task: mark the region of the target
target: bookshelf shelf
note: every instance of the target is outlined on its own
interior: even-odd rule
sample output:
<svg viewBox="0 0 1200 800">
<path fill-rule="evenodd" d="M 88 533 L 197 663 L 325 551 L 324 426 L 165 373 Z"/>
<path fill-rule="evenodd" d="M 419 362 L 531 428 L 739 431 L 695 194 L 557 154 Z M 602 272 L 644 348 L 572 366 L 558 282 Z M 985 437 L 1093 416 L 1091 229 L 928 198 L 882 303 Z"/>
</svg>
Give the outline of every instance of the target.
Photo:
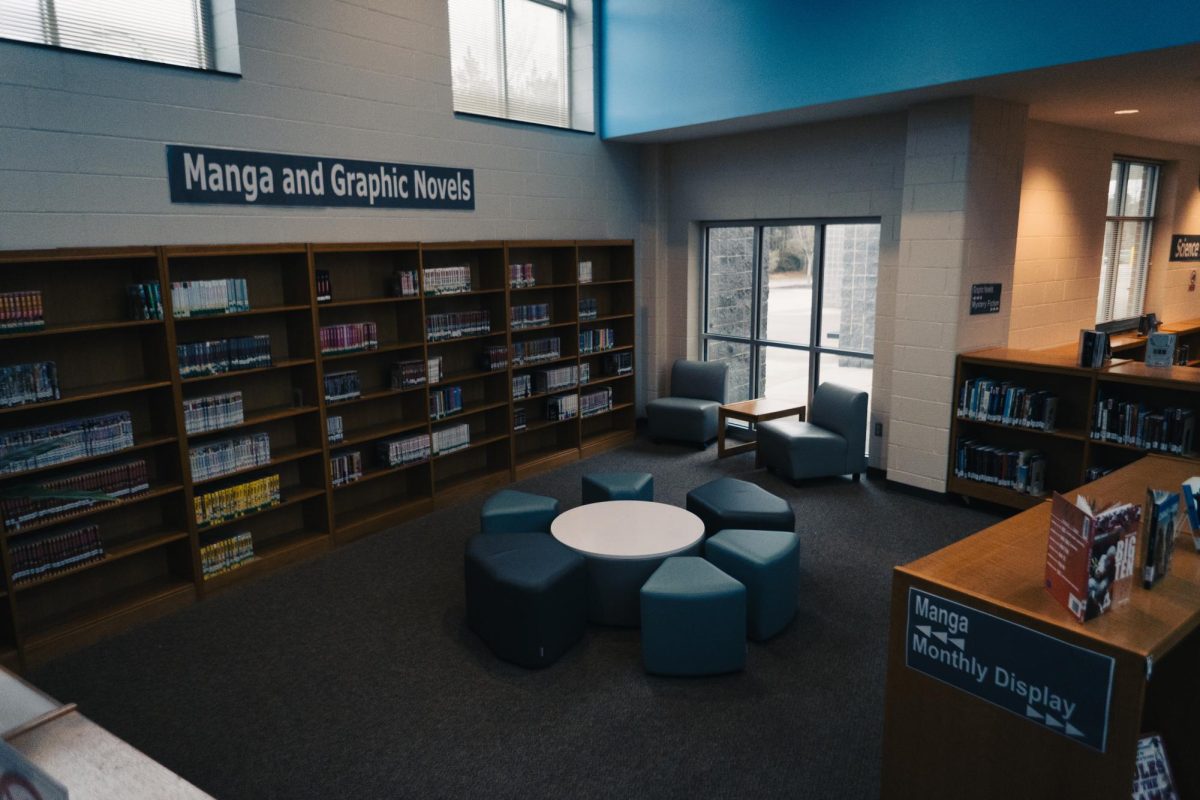
<svg viewBox="0 0 1200 800">
<path fill-rule="evenodd" d="M 603 376 L 594 358 L 592 383 L 513 401 L 512 375 L 579 362 L 578 333 L 608 324 L 621 346 L 583 356 L 633 350 L 635 297 L 633 241 L 392 242 L 105 248 L 0 253 L 0 292 L 41 291 L 42 327 L 0 334 L 15 364 L 54 360 L 62 394 L 57 400 L 0 408 L 0 428 L 13 429 L 128 410 L 135 430 L 133 448 L 0 476 L 1 488 L 138 459 L 146 461 L 150 490 L 0 533 L 0 660 L 25 665 L 84 644 L 339 544 L 545 469 L 622 444 L 633 438 L 633 375 Z M 12 550 L 25 536 L 74 524 L 96 524 L 106 557 L 12 587 Z M 267 337 L 273 357 L 271 365 L 184 378 L 180 373 L 181 345 L 215 338 Z M 274 472 L 284 486 L 280 504 L 205 527 L 196 524 L 194 497 Z M 189 448 L 250 432 L 270 434 L 271 461 L 204 480 L 191 478 Z M 379 440 L 465 424 L 470 428 L 470 446 L 411 464 L 387 466 L 373 445 Z M 175 318 L 175 283 L 233 280 L 249 310 Z M 604 415 L 555 421 L 535 419 L 538 400 L 604 385 L 613 387 L 614 411 Z M 240 392 L 244 421 L 217 429 L 187 433 L 183 402 Z M 200 549 L 236 533 L 251 532 L 255 556 L 234 570 L 204 579 Z M 479 368 L 500 356 L 488 349 L 550 336 L 561 337 L 561 357 L 493 370 Z M 372 351 L 321 353 L 322 326 L 374 322 L 380 346 Z M 490 331 L 429 341 L 430 314 L 488 311 Z M 427 359 L 441 357 L 441 381 L 392 389 L 390 361 Z M 427 269 L 467 267 L 473 291 L 438 295 L 423 293 Z M 326 374 L 357 371 L 362 395 L 342 401 L 325 401 Z M 463 410 L 436 420 L 428 418 L 430 392 L 454 386 L 461 387 Z M 330 455 L 358 451 L 364 474 L 354 482 L 333 487 Z M 513 306 L 551 301 L 556 312 L 547 324 L 513 329 Z M 141 296 L 161 299 L 161 319 L 131 320 L 129 285 L 155 286 Z M 510 430 L 513 410 L 528 404 L 531 424 L 521 432 Z M 534 286 L 512 287 L 513 265 L 525 266 Z M 327 421 L 340 416 L 343 441 L 328 442 Z M 593 301 L 596 319 L 577 320 L 579 299 Z M 579 283 L 580 262 L 591 262 L 593 281 Z M 418 286 L 419 294 L 397 295 L 403 285 Z"/>
<path fill-rule="evenodd" d="M 1083 430 L 1061 430 L 1048 431 L 1040 429 L 974 419 L 960 416 L 956 420 L 961 424 L 1004 430 L 1075 441 L 1083 441 L 1088 438 Z"/>
</svg>

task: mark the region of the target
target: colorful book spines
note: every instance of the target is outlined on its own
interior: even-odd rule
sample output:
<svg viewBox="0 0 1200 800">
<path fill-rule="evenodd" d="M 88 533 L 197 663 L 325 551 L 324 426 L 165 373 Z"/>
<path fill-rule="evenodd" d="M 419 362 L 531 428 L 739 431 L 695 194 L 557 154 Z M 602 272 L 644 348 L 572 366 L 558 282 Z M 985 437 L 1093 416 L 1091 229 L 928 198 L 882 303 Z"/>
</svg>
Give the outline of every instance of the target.
<svg viewBox="0 0 1200 800">
<path fill-rule="evenodd" d="M 598 315 L 598 300 L 595 298 L 582 298 L 579 302 L 579 321 L 587 321 L 596 319 Z"/>
<path fill-rule="evenodd" d="M 433 430 L 432 435 L 432 450 L 434 455 L 444 454 L 467 448 L 470 444 L 470 426 L 466 423 L 460 423 Z"/>
<path fill-rule="evenodd" d="M 1014 450 L 987 444 L 970 439 L 959 439 L 956 448 L 955 475 L 960 478 L 991 484 L 1034 496 L 1040 496 L 1045 493 L 1045 476 L 1046 460 L 1044 454 L 1033 450 Z"/>
<path fill-rule="evenodd" d="M 611 376 L 615 376 L 624 375 L 632 373 L 633 365 L 631 352 L 622 352 L 604 356 L 604 370 L 606 375 Z"/>
<path fill-rule="evenodd" d="M 184 318 L 242 312 L 251 310 L 245 278 L 230 278 L 177 282 L 172 282 L 171 287 L 173 314 L 174 318 Z"/>
<path fill-rule="evenodd" d="M 180 375 L 184 378 L 206 376 L 270 366 L 272 362 L 270 338 L 268 334 L 177 344 Z"/>
<path fill-rule="evenodd" d="M 281 501 L 280 476 L 275 474 L 253 480 L 237 485 L 194 496 L 196 521 L 199 526 L 204 527 L 222 523 L 257 511 L 278 505 Z"/>
<path fill-rule="evenodd" d="M 535 286 L 536 282 L 534 272 L 534 265 L 531 263 L 523 264 L 509 264 L 509 282 L 510 288 L 527 288 Z"/>
<path fill-rule="evenodd" d="M 117 452 L 134 446 L 132 420 L 128 410 L 82 419 L 69 420 L 50 424 L 0 432 L 0 475 L 62 464 L 78 459 Z"/>
<path fill-rule="evenodd" d="M 333 300 L 332 281 L 329 270 L 316 270 L 315 276 L 316 280 L 317 303 L 327 303 Z"/>
<path fill-rule="evenodd" d="M 554 360 L 562 357 L 560 337 L 544 337 L 542 338 L 520 341 L 513 341 L 512 346 L 512 366 L 519 366 L 543 361 Z"/>
<path fill-rule="evenodd" d="M 546 420 L 555 421 L 576 418 L 579 414 L 579 397 L 576 393 L 551 397 L 546 402 Z"/>
<path fill-rule="evenodd" d="M 156 282 L 149 282 L 145 283 L 132 284 L 127 287 L 128 311 L 130 319 L 137 320 L 163 320 L 164 314 L 160 285 Z"/>
<path fill-rule="evenodd" d="M 611 410 L 613 393 L 611 387 L 605 387 L 580 395 L 580 415 L 586 417 L 601 414 Z"/>
<path fill-rule="evenodd" d="M 1057 396 L 1045 390 L 1031 390 L 1007 381 L 997 381 L 984 377 L 965 380 L 959 390 L 957 413 L 960 418 L 1049 431 L 1055 430 L 1058 402 Z"/>
<path fill-rule="evenodd" d="M 320 338 L 321 350 L 323 354 L 333 354 L 374 350 L 379 348 L 378 333 L 376 323 L 368 321 L 364 322 L 324 326 L 320 328 Z"/>
<path fill-rule="evenodd" d="M 489 311 L 485 310 L 439 313 L 432 313 L 427 315 L 427 340 L 432 341 L 440 341 L 468 336 L 483 335 L 491 332 Z"/>
<path fill-rule="evenodd" d="M 472 280 L 471 269 L 469 265 L 460 265 L 447 267 L 425 268 L 423 277 L 425 295 L 459 294 L 472 291 Z"/>
<path fill-rule="evenodd" d="M 1180 455 L 1191 453 L 1194 445 L 1195 427 L 1195 413 L 1191 408 L 1167 407 L 1161 410 L 1152 409 L 1140 402 L 1129 402 L 1110 397 L 1101 397 L 1096 404 L 1093 415 L 1090 435 L 1092 439 L 1137 447 L 1148 450 Z"/>
<path fill-rule="evenodd" d="M 425 433 L 418 434 L 381 441 L 377 443 L 377 452 L 379 461 L 391 467 L 420 463 L 429 460 L 432 450 L 430 434 Z"/>
<path fill-rule="evenodd" d="M 533 388 L 540 393 L 552 392 L 576 386 L 578 382 L 578 369 L 576 365 L 572 364 L 554 368 L 534 370 L 533 374 Z"/>
<path fill-rule="evenodd" d="M 0 407 L 10 407 L 60 399 L 56 364 L 52 361 L 37 362 L 0 367 Z"/>
<path fill-rule="evenodd" d="M 271 452 L 269 435 L 264 432 L 251 435 L 217 441 L 193 447 L 189 451 L 189 461 L 193 480 L 207 480 L 241 470 L 261 466 L 270 462 Z"/>
<path fill-rule="evenodd" d="M 344 429 L 343 418 L 339 415 L 329 415 L 327 418 L 327 438 L 330 443 L 334 443 L 341 442 L 344 438 Z"/>
<path fill-rule="evenodd" d="M 611 349 L 617 346 L 615 332 L 612 328 L 582 330 L 579 335 L 579 347 L 580 353 L 591 353 Z"/>
<path fill-rule="evenodd" d="M 361 453 L 356 450 L 331 454 L 330 459 L 332 483 L 336 487 L 356 481 L 363 476 L 362 458 Z"/>
<path fill-rule="evenodd" d="M 393 296 L 402 297 L 411 297 L 419 295 L 419 280 L 417 270 L 398 270 L 393 273 L 392 288 L 392 292 Z"/>
<path fill-rule="evenodd" d="M 36 330 L 44 327 L 44 312 L 41 290 L 0 292 L 0 334 Z"/>
<path fill-rule="evenodd" d="M 390 373 L 390 384 L 392 389 L 400 389 L 420 386 L 426 383 L 428 374 L 431 383 L 436 383 L 441 377 L 442 356 L 428 358 L 427 362 L 420 359 L 392 362 Z"/>
<path fill-rule="evenodd" d="M 431 419 L 436 420 L 461 412 L 463 408 L 463 401 L 462 390 L 460 386 L 451 386 L 439 389 L 431 390 L 429 396 L 429 411 Z"/>
<path fill-rule="evenodd" d="M 536 303 L 511 306 L 511 326 L 513 330 L 549 325 L 551 321 L 551 307 L 549 303 Z"/>
<path fill-rule="evenodd" d="M 244 420 L 243 398 L 240 390 L 214 395 L 184 399 L 183 404 L 186 433 L 197 434 L 242 424 Z"/>
<path fill-rule="evenodd" d="M 204 546 L 200 550 L 202 573 L 205 580 L 241 566 L 254 558 L 253 538 L 250 532 L 242 532 Z"/>
<path fill-rule="evenodd" d="M 328 373 L 324 376 L 325 398 L 327 402 L 338 402 L 353 399 L 361 396 L 361 382 L 357 370 L 339 372 Z"/>
<path fill-rule="evenodd" d="M 91 524 L 65 531 L 50 531 L 15 538 L 10 546 L 10 555 L 12 562 L 12 581 L 16 585 L 75 568 L 83 564 L 104 559 L 105 553 L 97 525 Z"/>
<path fill-rule="evenodd" d="M 139 459 L 39 482 L 31 486 L 26 495 L 19 495 L 20 487 L 12 487 L 0 501 L 0 513 L 6 530 L 15 531 L 31 525 L 40 524 L 90 508 L 103 500 L 87 497 L 53 497 L 53 493 L 101 492 L 119 501 L 149 491 L 148 469 L 145 460 Z"/>
</svg>

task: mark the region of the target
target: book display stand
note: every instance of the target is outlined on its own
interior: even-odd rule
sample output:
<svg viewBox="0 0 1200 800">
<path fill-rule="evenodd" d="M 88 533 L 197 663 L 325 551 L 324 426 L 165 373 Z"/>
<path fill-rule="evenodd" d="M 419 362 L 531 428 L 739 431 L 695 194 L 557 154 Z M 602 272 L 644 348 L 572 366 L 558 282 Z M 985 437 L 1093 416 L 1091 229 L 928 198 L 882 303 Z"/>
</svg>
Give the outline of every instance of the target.
<svg viewBox="0 0 1200 800">
<path fill-rule="evenodd" d="M 631 241 L 489 242 L 183 246 L 0 253 L 0 336 L 4 349 L 0 387 L 13 404 L 0 404 L 0 507 L 4 509 L 0 556 L 0 664 L 18 667 L 91 642 L 135 622 L 167 613 L 221 588 L 485 490 L 625 443 L 634 437 L 634 261 Z M 628 354 L 611 370 L 609 358 Z"/>
</svg>

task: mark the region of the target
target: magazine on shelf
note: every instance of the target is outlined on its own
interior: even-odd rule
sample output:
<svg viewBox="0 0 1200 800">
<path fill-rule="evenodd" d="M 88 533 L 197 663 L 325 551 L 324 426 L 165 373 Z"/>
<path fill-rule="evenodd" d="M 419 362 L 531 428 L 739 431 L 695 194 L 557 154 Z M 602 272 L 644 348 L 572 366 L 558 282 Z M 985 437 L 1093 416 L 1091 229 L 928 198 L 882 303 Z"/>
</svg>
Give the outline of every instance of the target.
<svg viewBox="0 0 1200 800">
<path fill-rule="evenodd" d="M 1174 364 L 1177 338 L 1176 334 L 1166 333 L 1150 333 L 1147 338 L 1145 356 L 1145 365 L 1155 367 L 1169 367 Z"/>
<path fill-rule="evenodd" d="M 1104 503 L 1080 495 L 1074 503 L 1056 492 L 1053 497 L 1046 558 L 1045 585 L 1050 594 L 1080 622 L 1084 622 L 1128 601 L 1132 587 L 1142 507 L 1131 503 Z"/>
<path fill-rule="evenodd" d="M 1151 733 L 1139 738 L 1137 749 L 1136 764 L 1132 795 L 1133 800 L 1181 800 L 1175 787 L 1173 778 L 1166 755 L 1162 735 Z"/>
<path fill-rule="evenodd" d="M 1180 508 L 1180 498 L 1179 493 L 1162 490 L 1148 489 L 1145 515 L 1146 533 L 1146 552 L 1142 572 L 1143 588 L 1150 589 L 1169 573 L 1176 533 L 1176 521 Z"/>
<path fill-rule="evenodd" d="M 1093 330 L 1081 330 L 1079 339 L 1078 360 L 1078 366 L 1088 368 L 1102 367 L 1107 358 L 1109 344 L 1107 332 Z"/>
</svg>

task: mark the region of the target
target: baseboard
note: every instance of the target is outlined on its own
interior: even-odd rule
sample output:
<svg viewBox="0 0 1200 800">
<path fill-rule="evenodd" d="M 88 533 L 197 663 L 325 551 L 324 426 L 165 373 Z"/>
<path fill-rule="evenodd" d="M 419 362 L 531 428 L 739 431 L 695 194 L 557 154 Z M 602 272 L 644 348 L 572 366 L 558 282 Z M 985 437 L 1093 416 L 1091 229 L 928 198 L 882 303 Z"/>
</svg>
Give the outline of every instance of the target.
<svg viewBox="0 0 1200 800">
<path fill-rule="evenodd" d="M 949 504 L 956 501 L 954 496 L 946 492 L 940 492 L 910 485 L 886 478 L 886 471 L 876 468 L 869 468 L 869 472 L 874 473 L 884 478 L 885 486 L 888 490 L 902 493 L 930 501 Z"/>
</svg>

